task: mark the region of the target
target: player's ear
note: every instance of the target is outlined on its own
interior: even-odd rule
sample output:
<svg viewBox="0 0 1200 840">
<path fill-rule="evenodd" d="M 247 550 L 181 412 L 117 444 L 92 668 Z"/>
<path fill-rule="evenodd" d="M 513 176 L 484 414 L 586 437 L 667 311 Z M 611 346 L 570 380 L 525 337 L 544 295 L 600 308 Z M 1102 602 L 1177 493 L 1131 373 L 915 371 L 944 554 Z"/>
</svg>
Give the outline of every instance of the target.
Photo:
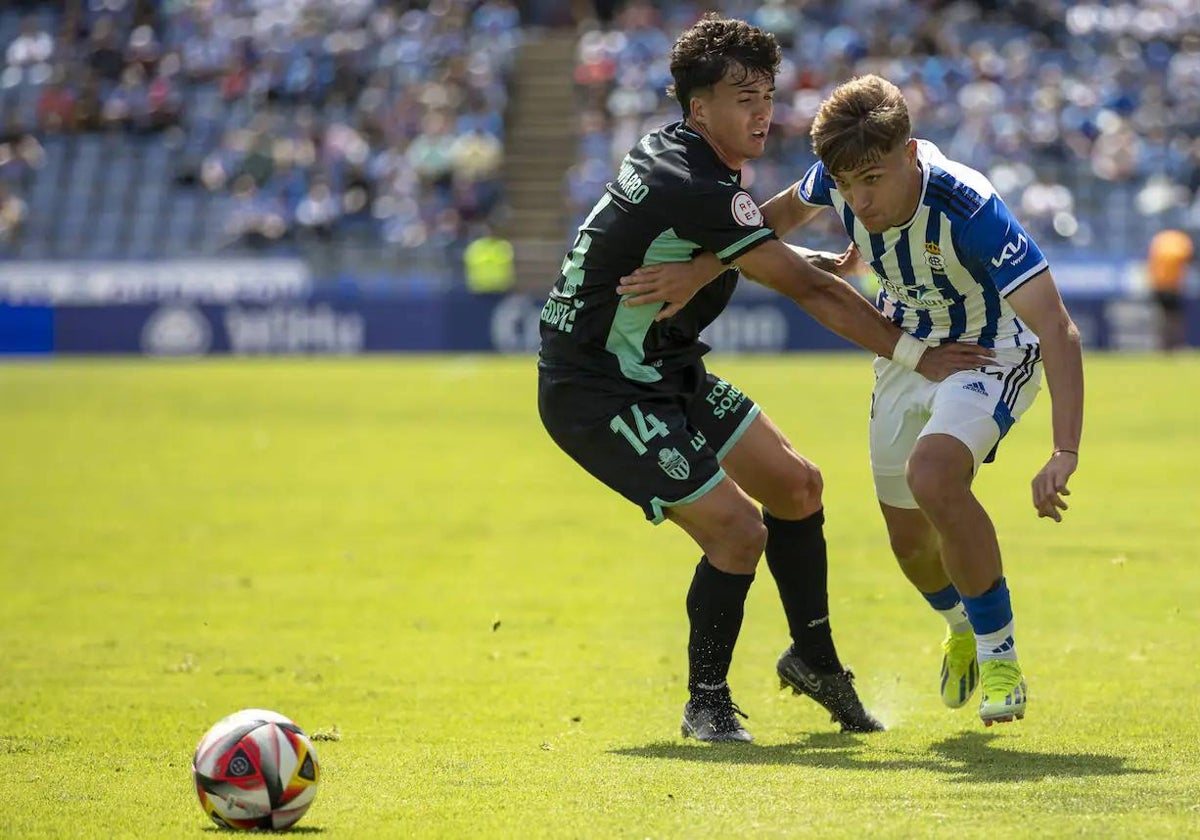
<svg viewBox="0 0 1200 840">
<path fill-rule="evenodd" d="M 909 163 L 915 163 L 917 159 L 918 144 L 916 139 L 910 138 L 906 144 L 906 158 Z"/>
<path fill-rule="evenodd" d="M 704 125 L 708 117 L 707 106 L 713 92 L 712 88 L 701 88 L 691 93 L 689 100 L 689 118 L 698 126 Z"/>
</svg>

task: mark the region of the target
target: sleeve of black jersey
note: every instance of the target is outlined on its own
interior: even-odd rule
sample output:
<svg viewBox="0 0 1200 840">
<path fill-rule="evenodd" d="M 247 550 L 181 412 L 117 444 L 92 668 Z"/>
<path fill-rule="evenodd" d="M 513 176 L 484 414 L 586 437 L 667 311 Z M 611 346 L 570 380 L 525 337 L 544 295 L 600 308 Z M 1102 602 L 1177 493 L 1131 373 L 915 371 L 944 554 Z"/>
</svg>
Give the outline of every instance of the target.
<svg viewBox="0 0 1200 840">
<path fill-rule="evenodd" d="M 705 250 L 715 254 L 725 264 L 731 264 L 741 255 L 769 239 L 777 238 L 774 231 L 766 225 L 761 211 L 752 197 L 736 183 L 714 183 L 698 191 L 684 193 L 676 199 L 678 223 L 673 227 L 680 237 L 696 243 Z"/>
</svg>

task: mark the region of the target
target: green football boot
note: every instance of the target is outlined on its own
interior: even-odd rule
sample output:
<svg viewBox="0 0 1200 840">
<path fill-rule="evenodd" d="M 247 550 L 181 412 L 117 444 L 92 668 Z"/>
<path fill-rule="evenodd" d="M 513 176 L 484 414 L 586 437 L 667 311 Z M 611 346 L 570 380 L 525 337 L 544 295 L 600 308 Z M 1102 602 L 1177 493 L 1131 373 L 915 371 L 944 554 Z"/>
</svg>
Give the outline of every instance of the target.
<svg viewBox="0 0 1200 840">
<path fill-rule="evenodd" d="M 940 687 L 942 701 L 948 708 L 959 708 L 965 705 L 973 695 L 979 681 L 979 667 L 976 654 L 976 640 L 971 630 L 955 634 L 948 629 L 942 644 L 943 656 L 941 667 Z"/>
<path fill-rule="evenodd" d="M 1015 661 L 999 660 L 987 660 L 980 664 L 982 696 L 978 714 L 985 725 L 990 727 L 994 723 L 1024 719 L 1027 700 L 1027 687 L 1019 664 Z"/>
</svg>

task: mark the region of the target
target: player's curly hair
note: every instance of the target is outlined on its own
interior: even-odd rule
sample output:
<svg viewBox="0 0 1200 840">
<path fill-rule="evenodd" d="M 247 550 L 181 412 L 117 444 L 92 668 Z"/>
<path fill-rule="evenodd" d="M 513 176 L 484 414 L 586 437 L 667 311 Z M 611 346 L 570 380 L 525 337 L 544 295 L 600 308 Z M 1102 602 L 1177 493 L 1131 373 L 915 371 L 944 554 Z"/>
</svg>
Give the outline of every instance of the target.
<svg viewBox="0 0 1200 840">
<path fill-rule="evenodd" d="M 908 140 L 911 135 L 911 123 L 907 104 L 901 91 L 892 83 L 875 74 L 854 78 L 836 87 L 821 104 L 812 124 L 811 135 L 813 151 L 831 173 L 851 171 L 872 162 Z"/>
<path fill-rule="evenodd" d="M 711 88 L 731 70 L 734 74 L 732 79 L 736 85 L 758 75 L 768 76 L 773 80 L 781 61 L 781 51 L 774 36 L 741 20 L 724 18 L 711 11 L 681 34 L 671 49 L 670 70 L 675 83 L 667 88 L 667 93 L 678 101 L 685 118 L 689 116 L 691 96 L 698 89 Z"/>
</svg>

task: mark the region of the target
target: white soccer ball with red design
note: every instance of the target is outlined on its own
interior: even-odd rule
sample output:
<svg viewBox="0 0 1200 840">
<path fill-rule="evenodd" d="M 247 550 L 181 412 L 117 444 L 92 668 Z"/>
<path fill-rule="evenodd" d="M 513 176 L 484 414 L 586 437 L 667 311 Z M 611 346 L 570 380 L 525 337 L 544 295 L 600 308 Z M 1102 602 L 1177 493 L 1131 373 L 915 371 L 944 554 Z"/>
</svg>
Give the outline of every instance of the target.
<svg viewBox="0 0 1200 840">
<path fill-rule="evenodd" d="M 320 776 L 317 755 L 307 735 L 290 719 L 275 712 L 259 709 L 246 709 L 225 717 L 211 728 L 200 741 L 193 760 L 193 775 L 201 807 L 218 826 L 239 829 L 285 829 L 295 824 L 306 812 L 316 795 Z"/>
</svg>

